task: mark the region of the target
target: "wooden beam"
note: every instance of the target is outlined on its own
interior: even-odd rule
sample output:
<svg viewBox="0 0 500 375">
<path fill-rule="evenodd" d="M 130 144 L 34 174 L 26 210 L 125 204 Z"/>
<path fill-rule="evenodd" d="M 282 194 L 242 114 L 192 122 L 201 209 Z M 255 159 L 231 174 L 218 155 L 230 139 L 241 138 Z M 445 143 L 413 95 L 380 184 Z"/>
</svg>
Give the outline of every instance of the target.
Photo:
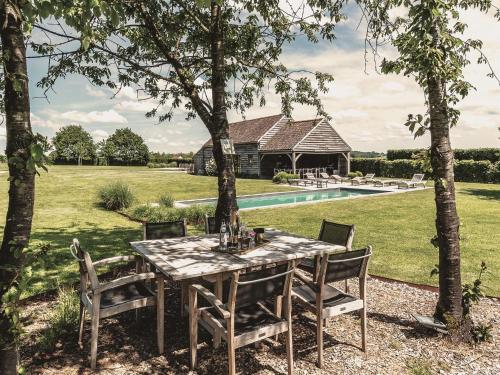
<svg viewBox="0 0 500 375">
<path fill-rule="evenodd" d="M 297 173 L 296 172 L 296 160 L 295 153 L 292 153 L 291 160 L 292 162 L 292 166 L 293 174 Z"/>
</svg>

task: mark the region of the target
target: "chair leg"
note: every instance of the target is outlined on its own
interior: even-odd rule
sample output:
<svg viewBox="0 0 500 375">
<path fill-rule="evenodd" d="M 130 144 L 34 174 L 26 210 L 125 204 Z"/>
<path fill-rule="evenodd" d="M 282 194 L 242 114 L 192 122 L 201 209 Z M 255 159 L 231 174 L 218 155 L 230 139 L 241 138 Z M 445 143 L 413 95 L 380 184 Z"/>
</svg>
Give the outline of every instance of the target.
<svg viewBox="0 0 500 375">
<path fill-rule="evenodd" d="M 282 311 L 283 297 L 281 296 L 277 296 L 275 302 L 274 310 L 275 314 L 277 317 L 281 317 L 282 315 Z M 279 339 L 279 335 L 278 333 L 275 337 L 275 341 Z"/>
<path fill-rule="evenodd" d="M 349 288 L 348 281 L 346 278 L 345 283 L 345 293 L 349 293 Z"/>
<path fill-rule="evenodd" d="M 98 335 L 100 315 L 99 317 L 100 307 L 100 294 L 96 294 L 92 300 L 92 317 L 91 340 L 91 370 L 95 370 L 96 366 L 97 352 Z"/>
<path fill-rule="evenodd" d="M 158 276 L 157 279 L 157 339 L 158 351 L 160 355 L 164 353 L 164 307 L 165 303 L 164 298 L 164 280 L 162 276 Z"/>
<path fill-rule="evenodd" d="M 286 302 L 286 307 L 285 305 L 286 310 L 288 325 L 288 329 L 286 333 L 286 345 L 287 359 L 288 371 L 288 375 L 291 375 L 293 372 L 294 363 L 293 356 L 293 347 L 292 330 L 291 307 L 291 301 L 289 297 Z"/>
<path fill-rule="evenodd" d="M 189 295 L 189 320 L 190 342 L 190 363 L 191 369 L 195 369 L 197 366 L 197 354 L 198 332 L 198 323 L 197 300 L 197 294 L 196 290 L 190 288 L 188 291 Z"/>
<path fill-rule="evenodd" d="M 361 311 L 361 350 L 363 350 L 366 354 L 366 332 L 367 328 L 366 323 L 366 305 Z"/>
<path fill-rule="evenodd" d="M 317 330 L 316 334 L 317 338 L 318 363 L 317 364 L 319 368 L 322 368 L 323 364 L 323 324 L 324 320 L 322 317 L 321 311 L 317 311 Z"/>
<path fill-rule="evenodd" d="M 80 304 L 80 313 L 79 317 L 80 317 L 79 335 L 78 344 L 80 347 L 81 350 L 83 347 L 83 334 L 84 324 L 86 313 L 86 307 L 81 301 Z"/>
<path fill-rule="evenodd" d="M 230 323 L 228 319 L 227 324 L 229 329 L 227 331 L 227 337 L 228 359 L 228 371 L 229 375 L 236 375 L 236 367 L 235 354 L 234 335 L 234 331 L 231 326 L 231 328 L 229 328 Z"/>
</svg>

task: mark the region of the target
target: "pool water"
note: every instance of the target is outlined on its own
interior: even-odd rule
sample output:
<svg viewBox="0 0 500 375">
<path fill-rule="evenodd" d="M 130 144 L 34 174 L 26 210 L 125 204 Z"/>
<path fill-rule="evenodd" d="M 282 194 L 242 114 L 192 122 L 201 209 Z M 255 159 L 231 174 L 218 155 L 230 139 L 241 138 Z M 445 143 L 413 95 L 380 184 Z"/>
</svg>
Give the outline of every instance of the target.
<svg viewBox="0 0 500 375">
<path fill-rule="evenodd" d="M 384 191 L 363 189 L 345 188 L 337 188 L 333 189 L 329 189 L 313 191 L 300 191 L 250 196 L 237 197 L 238 207 L 241 209 L 246 209 L 282 205 L 287 205 L 308 202 L 320 201 L 345 198 L 349 198 L 362 195 L 367 195 L 384 193 Z M 214 198 L 212 199 L 208 199 L 196 201 L 181 201 L 177 203 L 185 205 L 200 204 L 215 204 L 218 200 Z"/>
<path fill-rule="evenodd" d="M 380 193 L 380 191 L 361 190 L 336 188 L 332 190 L 312 191 L 307 191 L 296 193 L 290 193 L 277 195 L 273 195 L 253 197 L 242 197 L 237 199 L 238 205 L 240 209 L 261 207 L 305 202 L 344 198 L 348 198 L 361 195 L 367 195 Z"/>
</svg>

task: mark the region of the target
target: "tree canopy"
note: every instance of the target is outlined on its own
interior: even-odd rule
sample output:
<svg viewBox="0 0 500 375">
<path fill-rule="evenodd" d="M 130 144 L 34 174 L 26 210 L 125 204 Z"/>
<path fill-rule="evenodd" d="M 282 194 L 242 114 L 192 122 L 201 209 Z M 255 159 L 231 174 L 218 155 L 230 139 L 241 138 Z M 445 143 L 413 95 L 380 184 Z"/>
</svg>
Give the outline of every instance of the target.
<svg viewBox="0 0 500 375">
<path fill-rule="evenodd" d="M 96 155 L 96 148 L 92 136 L 79 125 L 72 124 L 61 128 L 52 139 L 52 143 L 55 150 L 55 157 L 56 161 L 63 161 L 81 164 L 83 160 L 92 160 Z"/>
<path fill-rule="evenodd" d="M 113 165 L 145 165 L 149 160 L 149 150 L 142 137 L 135 133 L 129 128 L 124 128 L 122 129 L 118 129 L 108 138 L 104 142 L 101 149 L 102 155 L 108 159 L 108 163 Z"/>
</svg>

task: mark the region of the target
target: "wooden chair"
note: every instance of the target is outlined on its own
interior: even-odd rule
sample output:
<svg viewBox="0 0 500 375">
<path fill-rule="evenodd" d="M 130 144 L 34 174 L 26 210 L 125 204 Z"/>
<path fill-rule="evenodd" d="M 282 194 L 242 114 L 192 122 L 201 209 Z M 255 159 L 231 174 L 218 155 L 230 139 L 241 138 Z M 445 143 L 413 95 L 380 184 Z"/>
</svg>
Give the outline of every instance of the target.
<svg viewBox="0 0 500 375">
<path fill-rule="evenodd" d="M 198 322 L 214 337 L 220 337 L 227 342 L 228 354 L 228 373 L 232 375 L 236 374 L 235 349 L 286 332 L 286 346 L 288 366 L 288 375 L 293 372 L 292 328 L 291 311 L 291 290 L 295 265 L 295 260 L 288 263 L 269 268 L 243 273 L 239 271 L 233 272 L 228 280 L 224 282 L 222 292 L 224 303 L 208 290 L 199 284 L 191 285 L 189 289 L 189 301 L 190 357 L 191 369 L 196 367 L 198 333 Z M 284 312 L 283 317 L 277 315 L 264 306 L 263 301 L 280 296 L 284 302 Z M 210 307 L 198 307 L 198 295 L 209 303 Z"/>
<path fill-rule="evenodd" d="M 325 319 L 353 311 L 361 310 L 362 351 L 366 351 L 367 310 L 366 295 L 366 278 L 369 258 L 373 249 L 369 246 L 364 249 L 322 256 L 319 274 L 317 280 L 312 280 L 298 274 L 296 276 L 305 284 L 293 288 L 292 293 L 296 300 L 316 315 L 316 322 L 317 326 L 316 333 L 318 356 L 318 367 L 323 367 L 323 326 Z M 352 278 L 359 278 L 359 298 L 343 292 L 327 283 L 345 280 Z"/>
<path fill-rule="evenodd" d="M 176 221 L 155 223 L 151 222 L 143 222 L 143 234 L 144 240 L 152 240 L 173 238 L 180 237 L 187 237 L 187 230 L 186 219 Z M 187 284 L 181 282 L 181 311 L 180 309 L 181 316 L 184 316 L 184 311 L 183 307 L 186 302 L 187 288 Z M 142 271 L 155 270 L 152 265 L 144 263 Z"/>
<path fill-rule="evenodd" d="M 330 243 L 336 245 L 345 246 L 347 250 L 351 250 L 355 232 L 355 224 L 350 225 L 331 222 L 326 220 L 323 220 L 318 238 L 318 240 Z M 320 256 L 317 257 L 304 259 L 298 266 L 298 268 L 312 275 L 314 280 L 315 280 L 318 274 L 319 268 Z M 345 288 L 348 293 L 348 285 L 346 280 Z"/>
<path fill-rule="evenodd" d="M 126 276 L 104 283 L 99 282 L 95 267 L 116 262 L 138 260 L 133 256 L 118 256 L 94 262 L 93 263 L 88 252 L 82 250 L 78 240 L 74 239 L 70 249 L 72 254 L 79 261 L 80 281 L 80 319 L 79 338 L 78 342 L 81 348 L 85 316 L 88 311 L 91 317 L 91 367 L 93 371 L 96 367 L 97 349 L 99 324 L 100 320 L 126 311 L 133 310 L 148 306 L 157 306 L 157 338 L 158 350 L 161 355 L 164 350 L 164 281 L 163 276 L 150 272 Z M 157 290 L 155 294 L 143 281 L 156 279 Z"/>
<path fill-rule="evenodd" d="M 206 215 L 205 216 L 205 233 L 208 234 L 215 234 L 219 233 L 219 231 L 216 227 L 216 219 L 217 218 Z"/>
<path fill-rule="evenodd" d="M 183 220 L 168 222 L 162 222 L 158 223 L 146 222 L 143 223 L 143 234 L 144 240 L 166 239 L 167 238 L 183 237 L 187 236 L 187 230 L 186 221 L 184 218 Z"/>
</svg>

